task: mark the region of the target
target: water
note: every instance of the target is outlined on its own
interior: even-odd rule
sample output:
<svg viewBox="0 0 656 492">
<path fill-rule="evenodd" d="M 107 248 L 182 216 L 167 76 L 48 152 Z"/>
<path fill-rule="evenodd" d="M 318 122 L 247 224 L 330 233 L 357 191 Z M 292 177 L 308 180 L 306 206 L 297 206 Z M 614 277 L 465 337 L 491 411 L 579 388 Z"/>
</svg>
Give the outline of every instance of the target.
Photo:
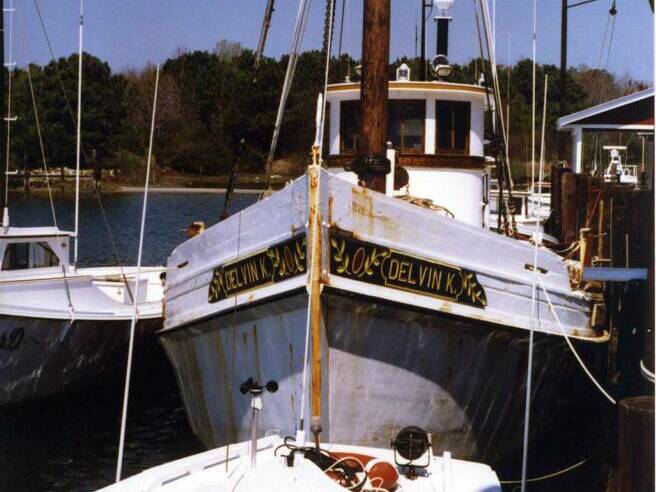
<svg viewBox="0 0 656 492">
<path fill-rule="evenodd" d="M 124 381 L 118 377 L 97 388 L 58 396 L 47 400 L 18 407 L 0 409 L 0 491 L 91 491 L 112 483 L 115 473 Z M 146 358 L 135 360 L 134 375 L 126 437 L 124 476 L 132 475 L 150 467 L 203 450 L 188 426 L 172 370 L 161 347 L 155 343 Z M 136 264 L 143 195 L 139 194 L 115 194 L 102 197 L 102 203 L 112 234 L 108 234 L 98 200 L 92 196 L 81 199 L 79 265 L 86 266 L 117 263 L 112 241 L 124 264 Z M 208 226 L 216 223 L 223 204 L 223 194 L 152 194 L 149 201 L 143 260 L 145 265 L 163 264 L 174 247 L 185 239 L 183 231 L 192 221 L 201 220 Z M 11 224 L 17 226 L 41 226 L 54 224 L 48 198 L 11 195 Z M 72 198 L 56 199 L 55 208 L 59 227 L 66 230 L 74 229 L 74 202 Z M 256 195 L 235 195 L 232 212 L 242 208 L 255 201 Z"/>
</svg>

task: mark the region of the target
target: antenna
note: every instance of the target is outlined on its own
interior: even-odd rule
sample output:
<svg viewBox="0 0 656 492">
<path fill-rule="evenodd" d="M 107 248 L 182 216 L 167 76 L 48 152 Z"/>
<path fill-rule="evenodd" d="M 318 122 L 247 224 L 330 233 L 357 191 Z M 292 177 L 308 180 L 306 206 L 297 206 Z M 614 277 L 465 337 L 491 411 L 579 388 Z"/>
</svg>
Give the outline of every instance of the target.
<svg viewBox="0 0 656 492">
<path fill-rule="evenodd" d="M 80 0 L 80 14 L 79 37 L 78 68 L 78 90 L 77 113 L 76 157 L 76 183 L 75 206 L 75 234 L 74 257 L 74 265 L 77 266 L 79 245 L 79 209 L 80 187 L 80 164 L 81 142 L 81 123 L 82 101 L 82 86 L 83 32 L 84 23 L 83 10 L 83 0 Z"/>
</svg>

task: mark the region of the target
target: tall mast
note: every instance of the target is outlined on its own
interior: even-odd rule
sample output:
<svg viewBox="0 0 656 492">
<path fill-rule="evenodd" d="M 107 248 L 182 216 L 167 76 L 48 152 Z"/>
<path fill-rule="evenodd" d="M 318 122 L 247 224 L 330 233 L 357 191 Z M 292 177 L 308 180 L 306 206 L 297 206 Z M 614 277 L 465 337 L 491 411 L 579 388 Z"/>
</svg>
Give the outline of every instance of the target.
<svg viewBox="0 0 656 492">
<path fill-rule="evenodd" d="M 0 173 L 1 195 L 2 201 L 0 204 L 3 208 L 2 217 L 2 226 L 5 228 L 9 227 L 8 190 L 7 174 L 9 170 L 9 166 L 10 158 L 9 154 L 11 133 L 11 124 L 15 119 L 11 113 L 12 78 L 14 66 L 13 59 L 13 17 L 14 9 L 12 0 L 9 8 L 5 10 L 9 15 L 8 52 L 9 58 L 8 62 L 5 61 L 4 52 L 4 14 L 2 17 L 2 64 L 0 68 L 2 71 L 2 88 L 4 91 L 4 82 L 5 68 L 8 72 L 7 91 L 6 100 L 3 94 L 2 101 L 2 114 L 5 115 L 6 129 L 6 139 L 0 139 L 3 140 L 3 147 L 4 170 Z M 2 13 L 5 13 L 4 2 L 2 2 Z"/>
<path fill-rule="evenodd" d="M 368 188 L 384 193 L 386 188 L 386 176 L 390 171 L 390 163 L 386 156 L 386 144 L 388 105 L 388 76 L 390 33 L 390 17 L 391 11 L 390 0 L 364 0 L 362 59 L 361 103 L 361 118 L 359 156 L 352 167 L 359 179 Z"/>
<path fill-rule="evenodd" d="M 81 122 L 82 100 L 82 74 L 83 42 L 83 0 L 80 0 L 80 14 L 79 37 L 78 68 L 78 89 L 77 112 L 76 158 L 76 183 L 75 206 L 75 236 L 74 259 L 74 264 L 77 265 L 78 257 L 79 235 L 79 209 L 80 187 L 80 165 L 81 143 Z"/>
<path fill-rule="evenodd" d="M 0 115 L 6 114 L 6 95 L 4 90 L 5 84 L 5 72 L 4 41 L 4 36 L 5 32 L 4 27 L 4 0 L 0 0 L 0 90 L 2 91 L 2 95 L 0 98 Z M 2 207 L 3 227 L 8 225 L 4 219 L 7 213 L 6 209 L 7 199 L 6 187 L 7 177 L 6 172 L 3 170 L 0 174 L 0 207 Z M 5 162 L 7 149 L 6 143 L 4 139 L 0 137 L 0 162 Z"/>
</svg>

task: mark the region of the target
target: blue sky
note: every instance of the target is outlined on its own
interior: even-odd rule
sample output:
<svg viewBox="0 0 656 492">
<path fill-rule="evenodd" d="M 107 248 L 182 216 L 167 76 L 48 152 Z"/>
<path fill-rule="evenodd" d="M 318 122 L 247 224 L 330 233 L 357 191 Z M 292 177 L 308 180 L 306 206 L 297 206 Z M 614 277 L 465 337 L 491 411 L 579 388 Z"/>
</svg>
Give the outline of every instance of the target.
<svg viewBox="0 0 656 492">
<path fill-rule="evenodd" d="M 140 67 L 149 62 L 160 62 L 175 54 L 177 49 L 210 49 L 222 38 L 237 41 L 250 48 L 256 46 L 266 0 L 85 0 L 85 50 L 109 62 L 115 70 Z M 620 75 L 629 74 L 633 77 L 653 83 L 654 63 L 653 40 L 653 16 L 646 0 L 616 0 L 618 11 L 611 54 L 607 68 Z M 599 0 L 593 3 L 570 9 L 569 64 L 597 66 L 611 0 Z M 532 0 L 496 0 L 497 24 L 497 55 L 499 62 L 507 62 L 509 41 L 512 61 L 531 55 Z M 77 50 L 79 0 L 38 0 L 57 56 L 67 55 Z M 32 0 L 17 1 L 19 18 L 15 24 L 15 58 L 21 65 L 29 61 L 48 62 L 49 56 Z M 538 0 L 538 61 L 558 64 L 560 40 L 560 0 Z M 478 53 L 472 0 L 456 0 L 450 45 L 452 61 L 463 62 Z M 415 53 L 415 26 L 421 0 L 392 0 L 392 57 Z M 298 0 L 278 0 L 266 54 L 277 57 L 288 51 Z M 348 8 L 344 45 L 349 53 L 359 57 L 362 10 L 362 0 L 347 0 Z M 304 43 L 304 49 L 318 48 L 322 41 L 324 0 L 313 0 Z M 428 47 L 434 47 L 434 33 L 431 26 Z M 605 67 L 606 54 L 601 61 Z"/>
</svg>

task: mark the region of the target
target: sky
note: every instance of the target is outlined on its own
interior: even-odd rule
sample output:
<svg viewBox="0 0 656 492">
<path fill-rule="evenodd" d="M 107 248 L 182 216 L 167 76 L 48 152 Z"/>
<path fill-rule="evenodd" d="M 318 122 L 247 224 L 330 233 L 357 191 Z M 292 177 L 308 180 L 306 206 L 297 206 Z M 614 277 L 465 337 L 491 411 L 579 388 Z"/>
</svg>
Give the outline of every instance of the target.
<svg viewBox="0 0 656 492">
<path fill-rule="evenodd" d="M 119 71 L 165 61 L 181 48 L 187 50 L 211 50 L 219 39 L 229 39 L 254 50 L 257 44 L 266 0 L 85 0 L 84 50 L 110 63 L 113 69 Z M 569 46 L 568 65 L 606 68 L 620 76 L 626 75 L 653 84 L 654 76 L 653 17 L 647 0 L 616 0 L 618 10 L 610 55 L 601 50 L 611 0 L 598 0 L 569 10 Z M 33 5 L 36 1 L 40 7 L 56 56 L 66 56 L 78 50 L 79 0 L 12 0 L 18 5 L 14 27 L 14 58 L 20 66 L 28 62 L 47 63 L 51 58 Z M 500 64 L 531 56 L 531 38 L 533 19 L 533 4 L 532 0 L 496 0 L 497 60 Z M 463 63 L 479 53 L 472 0 L 455 0 L 450 43 L 450 60 Z M 561 0 L 538 0 L 537 55 L 539 63 L 559 64 Z M 392 0 L 392 22 L 391 57 L 415 55 L 415 27 L 418 20 L 421 0 Z M 278 57 L 289 50 L 299 0 L 277 0 L 266 55 Z M 343 50 L 357 58 L 360 54 L 363 0 L 347 0 Z M 325 0 L 313 0 L 303 45 L 304 49 L 321 48 Z M 435 41 L 434 25 L 431 21 L 428 36 L 428 54 L 433 55 Z M 569 0 L 572 5 L 581 0 Z M 7 8 L 11 0 L 4 0 Z M 337 0 L 338 8 L 343 0 Z"/>
</svg>

